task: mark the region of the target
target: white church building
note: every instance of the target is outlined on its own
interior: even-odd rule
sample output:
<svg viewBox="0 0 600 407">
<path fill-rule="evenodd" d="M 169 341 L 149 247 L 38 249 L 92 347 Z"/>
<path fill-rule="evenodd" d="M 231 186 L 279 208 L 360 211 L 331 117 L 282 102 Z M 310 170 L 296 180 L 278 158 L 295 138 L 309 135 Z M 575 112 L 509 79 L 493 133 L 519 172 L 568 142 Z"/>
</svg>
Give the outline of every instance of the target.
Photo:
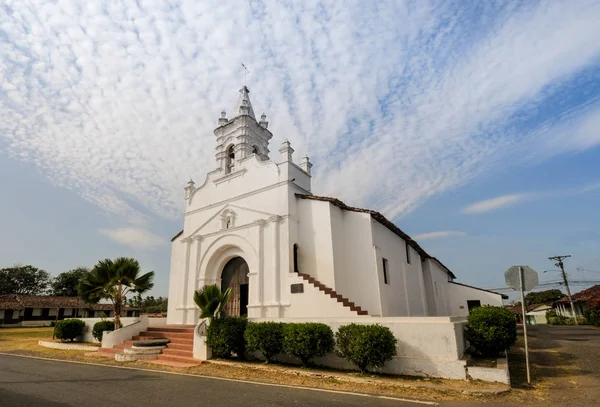
<svg viewBox="0 0 600 407">
<path fill-rule="evenodd" d="M 216 167 L 199 186 L 190 180 L 185 190 L 185 210 L 183 230 L 172 239 L 168 319 L 168 324 L 197 324 L 200 313 L 193 300 L 194 291 L 214 283 L 224 289 L 232 287 L 232 297 L 227 310 L 230 315 L 246 315 L 251 319 L 327 318 L 331 319 L 364 318 L 466 316 L 472 307 L 487 304 L 503 306 L 503 295 L 455 282 L 455 274 L 379 212 L 347 206 L 338 199 L 312 195 L 311 190 L 311 163 L 307 155 L 296 164 L 290 143 L 286 140 L 274 155 L 268 148 L 272 136 L 264 114 L 257 120 L 249 96 L 249 89 L 244 85 L 230 119 L 222 112 L 215 130 Z"/>
</svg>

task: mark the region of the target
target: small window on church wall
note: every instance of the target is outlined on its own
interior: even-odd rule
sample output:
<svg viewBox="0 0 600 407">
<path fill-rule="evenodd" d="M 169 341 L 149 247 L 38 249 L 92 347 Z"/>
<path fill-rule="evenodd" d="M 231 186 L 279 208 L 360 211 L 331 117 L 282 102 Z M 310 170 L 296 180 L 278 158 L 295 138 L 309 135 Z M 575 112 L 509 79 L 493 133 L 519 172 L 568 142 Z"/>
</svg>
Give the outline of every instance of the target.
<svg viewBox="0 0 600 407">
<path fill-rule="evenodd" d="M 406 254 L 406 260 L 408 264 L 411 264 L 410 247 L 408 243 L 409 242 L 405 242 Z"/>
<path fill-rule="evenodd" d="M 231 225 L 231 218 L 229 215 L 226 220 L 226 229 L 229 229 Z"/>
<path fill-rule="evenodd" d="M 298 256 L 298 244 L 294 244 L 293 249 L 293 253 L 294 271 L 295 273 L 299 273 Z"/>
<path fill-rule="evenodd" d="M 388 267 L 388 261 L 386 258 L 382 258 L 383 264 L 383 272 L 384 282 L 385 284 L 389 284 Z"/>
<path fill-rule="evenodd" d="M 253 146 L 252 153 L 254 154 L 258 154 L 258 148 L 257 146 Z"/>
</svg>

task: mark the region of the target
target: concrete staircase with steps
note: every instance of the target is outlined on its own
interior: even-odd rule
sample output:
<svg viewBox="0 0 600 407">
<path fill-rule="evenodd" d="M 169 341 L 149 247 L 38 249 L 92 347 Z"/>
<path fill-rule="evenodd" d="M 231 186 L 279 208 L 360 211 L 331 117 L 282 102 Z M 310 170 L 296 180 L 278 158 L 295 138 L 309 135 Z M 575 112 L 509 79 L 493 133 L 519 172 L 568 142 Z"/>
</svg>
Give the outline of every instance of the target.
<svg viewBox="0 0 600 407">
<path fill-rule="evenodd" d="M 328 295 L 332 298 L 337 299 L 338 302 L 342 303 L 343 306 L 350 308 L 350 310 L 357 313 L 357 315 L 368 315 L 367 311 L 358 306 L 353 302 L 339 294 L 334 290 L 326 286 L 314 278 L 307 274 L 302 273 L 298 273 L 298 275 L 320 290 L 324 292 L 324 294 Z"/>
<path fill-rule="evenodd" d="M 169 339 L 170 341 L 156 360 L 150 360 L 146 362 L 166 365 L 179 366 L 183 367 L 197 365 L 202 361 L 193 358 L 193 348 L 194 326 L 186 325 L 176 326 L 150 327 L 147 331 L 141 332 L 138 336 L 134 336 L 131 340 L 123 343 L 112 348 L 101 348 L 97 351 L 98 356 L 104 356 L 114 358 L 116 353 L 121 353 L 127 348 L 131 348 L 135 341 L 156 339 L 161 338 Z"/>
</svg>

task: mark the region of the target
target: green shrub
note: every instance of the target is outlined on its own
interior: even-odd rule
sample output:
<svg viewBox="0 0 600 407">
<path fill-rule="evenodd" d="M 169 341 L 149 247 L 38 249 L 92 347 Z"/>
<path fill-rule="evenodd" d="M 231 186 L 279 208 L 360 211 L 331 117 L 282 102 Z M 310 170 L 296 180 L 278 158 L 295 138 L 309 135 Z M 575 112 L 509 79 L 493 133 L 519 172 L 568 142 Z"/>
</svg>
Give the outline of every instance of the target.
<svg viewBox="0 0 600 407">
<path fill-rule="evenodd" d="M 275 356 L 283 351 L 283 331 L 284 323 L 268 322 L 255 323 L 249 322 L 244 334 L 246 342 L 246 351 L 259 351 L 263 354 L 268 364 Z"/>
<path fill-rule="evenodd" d="M 514 344 L 517 338 L 517 330 L 515 317 L 511 312 L 501 307 L 483 306 L 472 309 L 468 318 L 468 323 L 465 329 L 465 337 L 469 344 L 469 352 L 477 356 L 494 357 Z"/>
<path fill-rule="evenodd" d="M 548 324 L 553 325 L 574 325 L 574 318 L 557 315 L 548 318 L 547 316 L 547 320 Z M 580 324 L 581 323 L 581 319 L 579 319 Z"/>
<path fill-rule="evenodd" d="M 600 326 L 600 310 L 590 309 L 585 312 L 584 315 L 589 324 L 596 326 Z"/>
<path fill-rule="evenodd" d="M 247 324 L 247 318 L 243 317 L 223 317 L 214 319 L 207 329 L 207 345 L 211 348 L 214 355 L 218 357 L 229 358 L 234 354 L 243 359 L 245 356 L 245 350 L 246 344 L 244 334 Z"/>
<path fill-rule="evenodd" d="M 294 356 L 300 359 L 305 367 L 313 357 L 325 356 L 328 353 L 332 352 L 334 347 L 334 338 L 332 330 L 328 325 L 320 323 L 293 323 L 287 324 L 283 327 L 283 343 L 285 352 Z"/>
<path fill-rule="evenodd" d="M 62 341 L 68 340 L 72 342 L 79 336 L 81 336 L 85 327 L 85 322 L 79 319 L 66 319 L 56 322 L 55 333 L 56 337 Z"/>
<path fill-rule="evenodd" d="M 93 327 L 92 334 L 94 338 L 101 342 L 102 340 L 104 330 L 105 331 L 114 331 L 115 328 L 114 321 L 104 320 L 106 321 L 101 321 L 96 323 Z"/>
<path fill-rule="evenodd" d="M 369 368 L 380 367 L 387 361 L 392 359 L 397 353 L 396 348 L 397 340 L 389 328 L 379 325 L 350 324 L 350 325 L 341 326 L 335 335 L 336 339 L 336 353 L 357 366 L 364 374 Z"/>
</svg>

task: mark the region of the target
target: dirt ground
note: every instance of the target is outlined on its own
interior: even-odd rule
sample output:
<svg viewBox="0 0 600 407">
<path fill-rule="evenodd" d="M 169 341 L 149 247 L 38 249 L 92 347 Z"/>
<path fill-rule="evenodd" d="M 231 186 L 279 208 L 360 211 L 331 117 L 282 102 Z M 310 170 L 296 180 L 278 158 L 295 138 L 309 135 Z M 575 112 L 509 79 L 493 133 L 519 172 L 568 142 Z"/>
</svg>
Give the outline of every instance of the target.
<svg viewBox="0 0 600 407">
<path fill-rule="evenodd" d="M 537 325 L 528 327 L 528 334 L 530 350 L 531 373 L 536 401 L 546 400 L 545 405 L 568 406 L 595 406 L 600 405 L 600 329 L 588 326 L 561 326 Z M 520 334 L 518 345 L 509 353 L 509 364 L 511 368 L 511 377 L 513 389 L 529 389 L 526 379 L 525 358 L 523 347 L 523 338 Z"/>
<path fill-rule="evenodd" d="M 482 405 L 503 407 L 524 406 L 590 407 L 600 405 L 600 329 L 588 326 L 560 326 L 539 325 L 528 327 L 532 385 L 527 384 L 523 334 L 520 328 L 518 342 L 510 351 L 508 355 L 512 389 L 510 394 L 491 397 L 474 401 L 459 401 L 444 405 L 467 407 Z"/>
</svg>

